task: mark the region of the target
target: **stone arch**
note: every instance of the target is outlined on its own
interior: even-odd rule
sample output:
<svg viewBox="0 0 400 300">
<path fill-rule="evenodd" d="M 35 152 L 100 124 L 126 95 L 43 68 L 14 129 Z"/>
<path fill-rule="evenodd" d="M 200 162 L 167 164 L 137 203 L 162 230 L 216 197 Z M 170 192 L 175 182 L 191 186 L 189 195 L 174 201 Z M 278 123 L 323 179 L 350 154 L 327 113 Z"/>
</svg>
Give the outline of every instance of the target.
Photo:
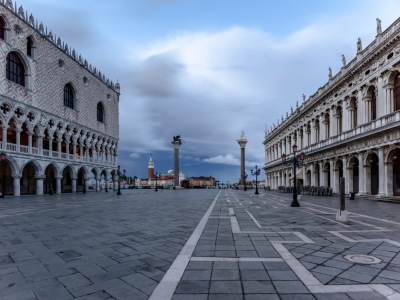
<svg viewBox="0 0 400 300">
<path fill-rule="evenodd" d="M 41 167 L 39 163 L 37 161 L 33 160 L 29 160 L 21 167 L 22 173 L 21 171 L 20 188 L 20 195 L 36 194 L 37 192 L 37 188 L 36 179 L 41 173 Z"/>
<path fill-rule="evenodd" d="M 20 174 L 18 165 L 15 160 L 11 157 L 7 156 L 5 160 L 1 161 L 0 162 L 0 185 L 1 185 L 0 189 L 1 195 L 14 195 L 14 179 L 13 177 Z"/>
<path fill-rule="evenodd" d="M 374 195 L 379 193 L 379 164 L 384 162 L 379 162 L 379 158 L 377 153 L 374 151 L 372 151 L 367 154 L 365 158 L 366 178 L 364 178 L 366 185 L 366 193 Z"/>
<path fill-rule="evenodd" d="M 347 168 L 349 173 L 348 184 L 349 188 L 349 192 L 359 193 L 360 182 L 359 181 L 361 171 L 362 173 L 362 168 L 360 167 L 360 163 L 358 158 L 355 154 L 348 159 L 347 164 Z"/>
<path fill-rule="evenodd" d="M 59 170 L 57 166 L 53 163 L 49 163 L 45 168 L 44 174 L 45 176 L 43 184 L 44 186 L 44 194 L 52 194 L 56 192 L 57 188 L 57 178 L 59 174 Z"/>
<path fill-rule="evenodd" d="M 74 172 L 74 168 L 70 165 L 66 165 L 63 169 L 62 171 L 61 190 L 62 193 L 70 193 L 74 192 L 76 188 L 74 181 L 76 178 L 76 176 Z"/>
<path fill-rule="evenodd" d="M 396 69 L 392 71 L 391 72 L 388 78 L 388 83 L 389 87 L 393 89 L 393 95 L 392 93 L 393 99 L 391 105 L 393 105 L 393 109 L 389 112 L 397 111 L 400 110 L 400 70 Z"/>
<path fill-rule="evenodd" d="M 374 121 L 377 117 L 377 98 L 378 88 L 374 85 L 370 85 L 367 90 L 365 99 L 367 103 L 366 102 L 366 107 L 367 111 L 366 112 L 366 116 L 367 122 Z"/>
<path fill-rule="evenodd" d="M 400 146 L 395 146 L 386 153 L 385 157 L 385 161 L 386 169 L 385 168 L 386 176 L 386 195 L 389 196 L 395 195 L 398 196 L 400 195 Z"/>
<path fill-rule="evenodd" d="M 24 163 L 21 167 L 21 170 L 23 170 L 27 164 L 31 163 L 34 167 L 35 171 L 35 176 L 39 176 L 42 175 L 43 169 L 39 162 L 35 159 L 30 159 Z"/>
<path fill-rule="evenodd" d="M 86 179 L 88 172 L 88 170 L 83 166 L 81 166 L 77 171 L 76 192 L 86 192 L 87 188 L 86 184 L 87 180 Z"/>
<path fill-rule="evenodd" d="M 7 35 L 7 20 L 4 15 L 0 14 L 0 39 L 6 41 Z"/>
</svg>

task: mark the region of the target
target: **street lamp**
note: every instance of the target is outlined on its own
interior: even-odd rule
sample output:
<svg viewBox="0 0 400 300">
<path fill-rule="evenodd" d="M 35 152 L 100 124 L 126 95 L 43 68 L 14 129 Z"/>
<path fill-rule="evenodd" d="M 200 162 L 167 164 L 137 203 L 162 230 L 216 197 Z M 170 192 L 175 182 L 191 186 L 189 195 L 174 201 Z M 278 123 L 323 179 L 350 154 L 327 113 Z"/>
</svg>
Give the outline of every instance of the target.
<svg viewBox="0 0 400 300">
<path fill-rule="evenodd" d="M 255 170 L 254 172 L 252 168 L 251 170 L 251 174 L 252 176 L 256 176 L 256 189 L 255 194 L 259 194 L 258 187 L 258 175 L 260 175 L 261 170 L 259 169 L 257 165 L 255 166 Z"/>
<path fill-rule="evenodd" d="M 1 152 L 3 153 L 0 153 L 0 161 L 3 165 L 3 175 L 2 188 L 2 192 L 0 197 L 3 198 L 5 197 L 5 189 L 6 173 L 6 165 L 4 161 L 5 161 L 7 156 L 5 152 Z"/>
<path fill-rule="evenodd" d="M 158 191 L 157 184 L 158 172 L 156 172 L 155 175 L 156 183 L 155 187 L 155 191 Z"/>
<path fill-rule="evenodd" d="M 247 191 L 246 183 L 248 175 L 245 173 L 244 178 L 244 191 Z"/>
<path fill-rule="evenodd" d="M 120 181 L 121 183 L 120 178 L 120 177 L 122 174 L 120 171 L 120 166 L 118 165 L 117 173 L 118 177 L 118 188 L 117 195 L 121 195 L 120 186 Z"/>
<path fill-rule="evenodd" d="M 305 155 L 303 151 L 298 155 L 296 156 L 297 149 L 297 145 L 294 144 L 292 147 L 293 153 L 293 158 L 287 160 L 287 156 L 283 153 L 281 157 L 283 163 L 289 166 L 289 165 L 293 165 L 294 173 L 294 183 L 293 196 L 293 200 L 291 204 L 291 207 L 300 207 L 300 205 L 298 201 L 297 200 L 297 192 L 296 167 L 298 166 L 302 166 L 305 158 Z"/>
</svg>

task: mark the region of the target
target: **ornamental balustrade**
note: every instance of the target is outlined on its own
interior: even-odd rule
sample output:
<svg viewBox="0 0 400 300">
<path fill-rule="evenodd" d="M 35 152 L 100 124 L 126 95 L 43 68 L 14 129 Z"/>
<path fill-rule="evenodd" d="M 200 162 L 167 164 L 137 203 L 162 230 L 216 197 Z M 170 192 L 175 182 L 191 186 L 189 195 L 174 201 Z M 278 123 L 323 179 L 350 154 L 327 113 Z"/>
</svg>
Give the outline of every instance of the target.
<svg viewBox="0 0 400 300">
<path fill-rule="evenodd" d="M 83 156 L 77 155 L 56 151 L 51 151 L 46 149 L 42 149 L 42 155 L 40 155 L 39 148 L 35 147 L 31 147 L 23 145 L 19 145 L 19 150 L 17 144 L 10 143 L 6 143 L 6 152 L 17 153 L 32 155 L 42 157 L 51 157 L 53 161 L 53 159 L 67 160 L 74 161 L 82 162 L 91 163 L 102 165 L 112 166 L 117 167 L 116 156 L 107 155 L 106 159 L 102 158 L 103 155 L 95 152 L 95 155 L 98 155 L 98 158 L 96 159 L 92 157 L 87 157 L 87 152 L 85 152 Z M 4 151 L 4 144 L 0 142 L 0 149 Z"/>
<path fill-rule="evenodd" d="M 300 149 L 306 151 L 304 152 L 311 153 L 320 150 L 320 149 L 329 147 L 341 142 L 351 139 L 366 133 L 370 133 L 371 131 L 376 130 L 383 129 L 392 125 L 395 123 L 400 122 L 400 110 L 395 112 L 384 116 L 368 123 L 360 125 L 356 128 L 345 132 L 339 135 L 334 136 L 330 138 Z M 281 163 L 281 159 L 280 157 L 265 164 L 266 167 L 270 167 Z"/>
</svg>

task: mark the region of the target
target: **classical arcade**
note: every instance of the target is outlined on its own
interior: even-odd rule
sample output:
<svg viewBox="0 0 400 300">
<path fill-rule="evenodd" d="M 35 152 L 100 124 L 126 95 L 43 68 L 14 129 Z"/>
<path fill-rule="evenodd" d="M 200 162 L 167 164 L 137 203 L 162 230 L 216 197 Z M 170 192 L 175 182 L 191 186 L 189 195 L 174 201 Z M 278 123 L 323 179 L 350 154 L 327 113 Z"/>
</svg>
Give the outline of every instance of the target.
<svg viewBox="0 0 400 300">
<path fill-rule="evenodd" d="M 267 183 L 272 190 L 293 185 L 293 169 L 284 165 L 281 160 L 282 154 L 291 154 L 293 143 L 306 154 L 305 165 L 297 171 L 298 186 L 330 186 L 335 194 L 339 192 L 339 177 L 345 177 L 345 189 L 347 193 L 353 192 L 359 195 L 368 195 L 378 197 L 390 197 L 400 195 L 400 42 L 400 19 L 397 20 L 384 31 L 380 30 L 380 20 L 378 19 L 376 39 L 363 50 L 360 38 L 357 44 L 355 56 L 348 64 L 342 55 L 342 67 L 334 77 L 329 69 L 328 82 L 307 99 L 304 95 L 302 104 L 298 105 L 283 117 L 266 132 L 265 141 L 265 168 Z"/>
<path fill-rule="evenodd" d="M 9 0 L 0 0 L 0 191 L 1 195 L 43 194 L 81 192 L 88 190 L 90 177 L 96 180 L 95 190 L 100 190 L 101 182 L 117 181 L 117 176 L 113 176 L 117 166 L 119 123 L 118 108 L 119 104 L 120 86 L 109 80 L 95 67 L 53 33 L 20 6 L 18 7 Z"/>
</svg>

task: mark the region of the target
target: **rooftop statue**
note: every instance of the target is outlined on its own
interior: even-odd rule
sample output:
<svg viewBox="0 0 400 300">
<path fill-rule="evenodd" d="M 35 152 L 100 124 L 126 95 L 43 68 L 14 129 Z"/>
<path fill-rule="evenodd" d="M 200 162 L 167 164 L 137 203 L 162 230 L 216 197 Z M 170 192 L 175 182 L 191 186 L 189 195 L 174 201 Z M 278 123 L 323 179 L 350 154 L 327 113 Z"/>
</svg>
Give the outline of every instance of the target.
<svg viewBox="0 0 400 300">
<path fill-rule="evenodd" d="M 382 32 L 381 24 L 381 20 L 378 18 L 376 18 L 377 24 L 377 35 L 380 35 Z"/>
<path fill-rule="evenodd" d="M 358 38 L 357 45 L 357 53 L 360 53 L 362 50 L 362 43 L 360 38 Z"/>
<path fill-rule="evenodd" d="M 342 63 L 344 68 L 346 65 L 346 59 L 343 53 L 342 56 Z"/>
</svg>

